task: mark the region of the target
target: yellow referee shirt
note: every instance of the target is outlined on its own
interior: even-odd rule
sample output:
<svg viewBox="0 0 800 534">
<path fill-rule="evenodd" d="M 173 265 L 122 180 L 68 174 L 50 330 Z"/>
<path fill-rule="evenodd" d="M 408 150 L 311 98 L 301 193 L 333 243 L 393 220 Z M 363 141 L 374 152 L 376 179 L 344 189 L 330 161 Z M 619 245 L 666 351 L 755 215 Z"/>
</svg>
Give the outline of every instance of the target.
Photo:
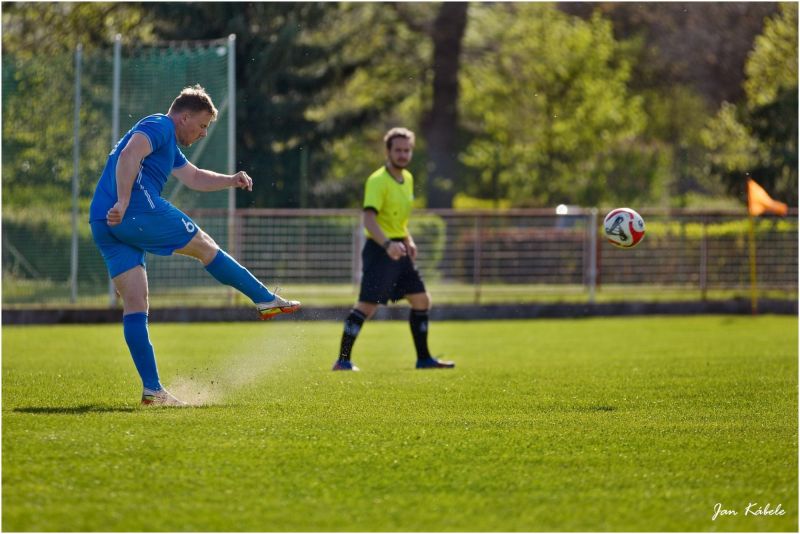
<svg viewBox="0 0 800 534">
<path fill-rule="evenodd" d="M 403 183 L 398 183 L 389 172 L 385 165 L 383 166 L 367 178 L 363 207 L 373 209 L 377 211 L 376 221 L 388 238 L 404 238 L 408 236 L 408 220 L 412 209 L 413 199 L 413 175 L 408 171 L 402 169 Z M 373 237 L 365 228 L 365 232 L 368 237 Z"/>
</svg>

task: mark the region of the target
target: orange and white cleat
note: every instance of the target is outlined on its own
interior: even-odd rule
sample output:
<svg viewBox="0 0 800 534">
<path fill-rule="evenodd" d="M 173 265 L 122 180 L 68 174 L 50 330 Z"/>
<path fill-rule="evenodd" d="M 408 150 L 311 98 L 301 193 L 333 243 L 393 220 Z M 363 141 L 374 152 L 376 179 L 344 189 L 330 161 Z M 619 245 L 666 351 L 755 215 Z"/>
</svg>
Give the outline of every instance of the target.
<svg viewBox="0 0 800 534">
<path fill-rule="evenodd" d="M 287 314 L 295 312 L 300 309 L 301 303 L 298 301 L 289 300 L 285 299 L 276 293 L 275 298 L 271 301 L 256 304 L 260 319 L 263 320 L 269 320 L 281 314 Z"/>
<path fill-rule="evenodd" d="M 166 406 L 185 407 L 189 405 L 175 397 L 165 389 L 155 391 L 144 389 L 140 404 L 148 406 Z"/>
</svg>

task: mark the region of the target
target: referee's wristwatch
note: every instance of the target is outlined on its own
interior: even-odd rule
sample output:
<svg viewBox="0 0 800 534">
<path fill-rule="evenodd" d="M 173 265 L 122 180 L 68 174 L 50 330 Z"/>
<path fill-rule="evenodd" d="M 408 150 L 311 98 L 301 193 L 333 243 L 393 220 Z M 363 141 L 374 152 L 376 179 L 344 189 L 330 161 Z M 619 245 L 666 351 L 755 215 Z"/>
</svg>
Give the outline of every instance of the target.
<svg viewBox="0 0 800 534">
<path fill-rule="evenodd" d="M 392 241 L 391 239 L 387 239 L 383 244 L 383 248 L 386 250 L 388 250 L 388 249 L 392 243 Z"/>
</svg>

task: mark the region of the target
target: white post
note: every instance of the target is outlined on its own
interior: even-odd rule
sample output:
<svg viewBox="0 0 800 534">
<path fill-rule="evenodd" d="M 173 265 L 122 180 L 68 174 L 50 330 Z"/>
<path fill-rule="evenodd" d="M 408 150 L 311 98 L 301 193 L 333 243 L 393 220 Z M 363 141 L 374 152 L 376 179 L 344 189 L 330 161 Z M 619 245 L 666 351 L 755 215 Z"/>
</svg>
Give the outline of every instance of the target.
<svg viewBox="0 0 800 534">
<path fill-rule="evenodd" d="M 121 73 L 121 34 L 117 34 L 114 39 L 113 58 L 112 98 L 112 120 L 111 139 L 112 147 L 116 144 L 119 139 L 120 95 Z"/>
<path fill-rule="evenodd" d="M 72 206 L 72 222 L 71 261 L 70 288 L 71 286 L 70 302 L 74 304 L 77 300 L 78 260 L 78 210 L 80 142 L 79 134 L 81 99 L 82 50 L 82 44 L 78 44 L 75 53 L 75 84 L 74 107 L 73 148 Z"/>
<path fill-rule="evenodd" d="M 362 272 L 361 252 L 364 246 L 366 236 L 365 238 L 363 227 L 363 212 L 355 218 L 356 220 L 353 235 L 353 244 L 352 267 L 354 291 L 357 293 L 361 282 Z"/>
<path fill-rule="evenodd" d="M 235 64 L 235 42 L 236 38 L 235 34 L 231 34 L 228 39 L 228 123 L 228 155 L 227 170 L 228 174 L 232 174 L 236 172 L 236 89 Z M 228 223 L 229 239 L 228 248 L 233 249 L 233 234 L 234 214 L 236 206 L 236 189 L 231 187 L 228 191 Z"/>
<path fill-rule="evenodd" d="M 121 34 L 116 34 L 114 39 L 113 62 L 112 95 L 112 116 L 111 139 L 111 148 L 119 141 L 120 129 L 120 94 L 121 72 Z M 117 295 L 113 282 L 109 280 L 108 291 L 109 289 L 109 304 L 112 308 L 117 305 Z"/>
<path fill-rule="evenodd" d="M 227 50 L 228 58 L 228 124 L 228 130 L 227 134 L 228 140 L 228 155 L 227 170 L 228 174 L 236 173 L 236 85 L 235 54 L 236 34 L 229 34 Z M 228 250 L 232 256 L 237 254 L 235 229 L 236 195 L 236 188 L 228 188 L 228 211 L 227 216 Z M 235 295 L 233 290 L 228 290 L 230 304 L 234 303 Z"/>
<path fill-rule="evenodd" d="M 705 301 L 707 297 L 707 283 L 708 261 L 708 238 L 707 234 L 708 216 L 704 214 L 702 217 L 702 234 L 700 246 L 700 265 L 699 282 L 701 293 L 701 300 Z"/>
<path fill-rule="evenodd" d="M 236 34 L 230 34 L 228 38 L 228 68 L 227 72 L 228 78 L 228 100 L 229 104 L 228 109 L 229 114 L 228 121 L 228 173 L 234 174 L 236 165 L 235 157 L 236 147 L 236 140 L 235 136 L 236 130 L 236 88 L 235 55 L 236 50 L 235 46 L 236 38 Z"/>
<path fill-rule="evenodd" d="M 481 215 L 479 214 L 475 216 L 473 229 L 475 238 L 473 241 L 473 275 L 474 297 L 474 302 L 476 305 L 480 304 L 481 294 L 481 269 L 482 245 L 481 240 L 482 224 Z"/>
<path fill-rule="evenodd" d="M 595 296 L 597 276 L 597 245 L 598 223 L 598 209 L 595 207 L 590 210 L 588 234 L 589 242 L 589 256 L 588 275 L 589 303 L 592 304 L 595 302 Z"/>
</svg>

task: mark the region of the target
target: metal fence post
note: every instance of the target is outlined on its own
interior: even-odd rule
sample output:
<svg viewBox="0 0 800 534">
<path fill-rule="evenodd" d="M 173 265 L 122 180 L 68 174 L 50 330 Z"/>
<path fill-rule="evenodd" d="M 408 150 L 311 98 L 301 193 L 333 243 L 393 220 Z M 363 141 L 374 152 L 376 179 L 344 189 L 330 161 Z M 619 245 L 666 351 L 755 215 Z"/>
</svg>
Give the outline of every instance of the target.
<svg viewBox="0 0 800 534">
<path fill-rule="evenodd" d="M 77 300 L 78 266 L 78 211 L 79 177 L 80 143 L 79 133 L 81 101 L 82 48 L 82 44 L 78 44 L 75 51 L 75 85 L 74 108 L 73 153 L 72 202 L 72 224 L 70 288 L 70 302 L 74 304 Z"/>
<path fill-rule="evenodd" d="M 707 282 L 708 260 L 707 224 L 707 215 L 704 214 L 701 219 L 702 231 L 702 235 L 700 245 L 700 266 L 699 281 L 701 293 L 701 300 L 705 301 L 707 297 Z"/>
<path fill-rule="evenodd" d="M 477 214 L 474 220 L 474 229 L 475 237 L 473 241 L 473 283 L 475 292 L 474 293 L 474 302 L 476 305 L 480 303 L 481 295 L 481 258 L 482 252 L 481 241 L 481 235 L 482 227 L 480 214 Z"/>
<path fill-rule="evenodd" d="M 362 228 L 362 224 L 361 217 L 363 217 L 363 212 L 362 215 L 356 217 L 353 236 L 352 274 L 354 287 L 357 292 L 361 282 L 362 267 L 361 262 L 361 251 L 364 245 L 364 241 L 365 237 Z"/>
<path fill-rule="evenodd" d="M 227 46 L 228 62 L 227 66 L 228 86 L 228 121 L 227 125 L 228 153 L 227 170 L 228 174 L 234 174 L 236 170 L 236 89 L 235 62 L 235 54 L 236 34 L 229 34 Z M 238 252 L 235 238 L 236 216 L 236 188 L 229 188 L 227 202 L 227 225 L 228 245 L 230 254 L 235 256 Z M 228 289 L 228 302 L 233 305 L 235 298 L 235 293 L 233 289 Z"/>
<path fill-rule="evenodd" d="M 115 146 L 119 139 L 120 93 L 121 69 L 121 34 L 116 34 L 114 40 L 113 63 L 112 94 L 112 117 L 111 140 L 111 147 Z M 109 306 L 113 307 L 117 305 L 117 298 L 116 289 L 111 279 L 109 279 L 108 289 L 109 293 Z"/>
<path fill-rule="evenodd" d="M 592 304 L 595 302 L 595 297 L 597 277 L 598 272 L 597 267 L 597 235 L 598 209 L 594 206 L 590 211 L 588 231 L 589 247 L 588 283 L 589 295 L 589 303 Z"/>
</svg>

